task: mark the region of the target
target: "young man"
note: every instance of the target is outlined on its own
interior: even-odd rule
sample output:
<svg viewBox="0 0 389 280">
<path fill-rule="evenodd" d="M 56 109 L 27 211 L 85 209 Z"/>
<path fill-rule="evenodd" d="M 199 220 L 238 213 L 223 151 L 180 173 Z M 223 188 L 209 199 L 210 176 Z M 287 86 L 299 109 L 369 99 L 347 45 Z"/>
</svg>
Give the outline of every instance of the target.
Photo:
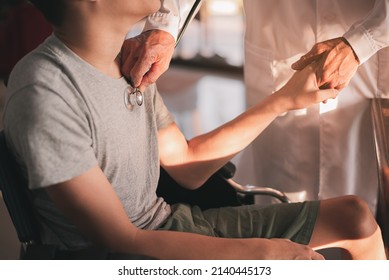
<svg viewBox="0 0 389 280">
<path fill-rule="evenodd" d="M 251 108 L 231 122 L 209 133 L 187 141 L 181 133 L 163 103 L 154 85 L 148 87 L 144 93 L 134 92 L 120 73 L 118 55 L 128 28 L 148 14 L 158 10 L 161 0 L 136 1 L 88 0 L 31 0 L 54 25 L 54 34 L 42 45 L 17 64 L 10 77 L 5 115 L 5 130 L 8 144 L 25 172 L 31 191 L 31 197 L 40 219 L 44 243 L 54 244 L 67 249 L 83 248 L 95 242 L 114 252 L 130 252 L 168 259 L 319 259 L 323 257 L 311 249 L 335 246 L 345 248 L 354 259 L 385 259 L 380 230 L 366 204 L 356 197 L 343 197 L 330 200 L 262 207 L 255 205 L 244 207 L 213 209 L 204 211 L 181 204 L 170 206 L 155 195 L 160 163 L 174 179 L 189 189 L 197 188 L 212 174 L 246 146 L 277 116 L 291 109 L 306 107 L 336 96 L 336 90 L 318 90 L 311 65 L 294 75 L 285 87 Z"/>
</svg>

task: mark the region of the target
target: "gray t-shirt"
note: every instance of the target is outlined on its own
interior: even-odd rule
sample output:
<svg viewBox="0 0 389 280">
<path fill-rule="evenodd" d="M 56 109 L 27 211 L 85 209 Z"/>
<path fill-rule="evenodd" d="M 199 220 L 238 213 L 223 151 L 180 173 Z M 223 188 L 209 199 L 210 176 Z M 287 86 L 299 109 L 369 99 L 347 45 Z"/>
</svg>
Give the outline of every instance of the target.
<svg viewBox="0 0 389 280">
<path fill-rule="evenodd" d="M 173 122 L 173 118 L 165 106 L 154 85 L 149 87 L 144 94 L 144 102 L 141 107 L 135 105 L 131 111 L 125 106 L 124 93 L 128 85 L 124 78 L 115 79 L 105 75 L 73 53 L 53 34 L 39 47 L 20 61 L 14 69 L 9 80 L 4 117 L 4 124 L 7 141 L 20 164 L 28 180 L 33 202 L 39 214 L 42 225 L 44 242 L 58 244 L 68 248 L 79 248 L 89 244 L 76 228 L 59 213 L 44 191 L 45 187 L 71 179 L 97 165 L 101 168 L 118 195 L 130 220 L 138 227 L 146 229 L 155 229 L 170 215 L 170 207 L 155 193 L 159 175 L 159 162 L 157 136 L 157 130 Z"/>
</svg>

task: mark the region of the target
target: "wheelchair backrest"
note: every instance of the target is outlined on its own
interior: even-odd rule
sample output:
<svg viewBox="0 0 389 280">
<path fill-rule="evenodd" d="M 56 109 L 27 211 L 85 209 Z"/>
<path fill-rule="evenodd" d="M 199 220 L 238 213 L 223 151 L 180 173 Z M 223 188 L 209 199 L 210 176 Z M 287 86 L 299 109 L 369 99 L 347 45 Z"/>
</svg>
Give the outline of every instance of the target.
<svg viewBox="0 0 389 280">
<path fill-rule="evenodd" d="M 17 232 L 19 240 L 23 243 L 40 243 L 38 224 L 30 201 L 28 195 L 27 183 L 22 176 L 18 165 L 9 150 L 6 143 L 4 131 L 0 131 L 0 189 L 9 214 Z"/>
</svg>

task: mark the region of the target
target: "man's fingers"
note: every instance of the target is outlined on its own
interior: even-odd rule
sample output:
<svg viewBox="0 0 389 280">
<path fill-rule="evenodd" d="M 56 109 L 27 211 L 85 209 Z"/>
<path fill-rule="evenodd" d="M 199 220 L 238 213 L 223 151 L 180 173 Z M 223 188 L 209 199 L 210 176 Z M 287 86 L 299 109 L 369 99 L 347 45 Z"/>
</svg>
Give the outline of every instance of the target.
<svg viewBox="0 0 389 280">
<path fill-rule="evenodd" d="M 325 260 L 324 256 L 319 253 L 315 251 L 313 251 L 312 260 Z"/>
<path fill-rule="evenodd" d="M 325 101 L 329 99 L 335 99 L 337 96 L 339 92 L 338 90 L 334 89 L 326 89 L 324 90 L 319 90 L 317 93 L 317 98 L 316 103 L 324 102 Z"/>
</svg>

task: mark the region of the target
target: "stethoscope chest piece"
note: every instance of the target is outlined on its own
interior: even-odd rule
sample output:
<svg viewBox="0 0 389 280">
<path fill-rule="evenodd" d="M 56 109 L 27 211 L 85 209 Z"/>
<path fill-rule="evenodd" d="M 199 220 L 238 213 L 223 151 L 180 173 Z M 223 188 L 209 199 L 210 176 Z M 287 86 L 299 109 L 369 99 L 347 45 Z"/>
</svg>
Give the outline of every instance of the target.
<svg viewBox="0 0 389 280">
<path fill-rule="evenodd" d="M 132 110 L 133 109 L 135 105 L 140 106 L 142 106 L 143 102 L 144 99 L 143 94 L 139 89 L 140 88 L 133 88 L 130 86 L 129 86 L 125 89 L 124 96 L 124 102 L 126 107 L 130 110 Z"/>
</svg>

